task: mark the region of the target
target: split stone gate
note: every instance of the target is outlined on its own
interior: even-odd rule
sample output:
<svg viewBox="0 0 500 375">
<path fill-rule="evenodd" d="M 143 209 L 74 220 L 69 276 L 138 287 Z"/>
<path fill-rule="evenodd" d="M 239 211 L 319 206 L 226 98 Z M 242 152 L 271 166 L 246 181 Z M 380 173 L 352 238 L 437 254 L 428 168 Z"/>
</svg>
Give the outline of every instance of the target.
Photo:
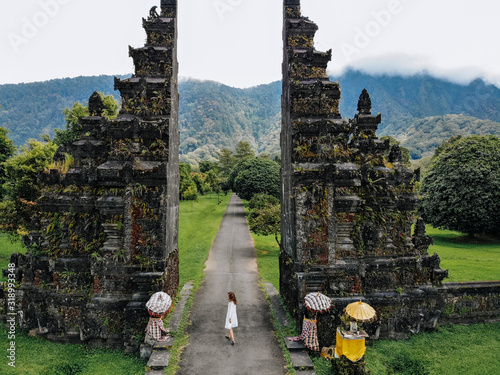
<svg viewBox="0 0 500 375">
<path fill-rule="evenodd" d="M 363 299 L 377 309 L 378 320 L 366 329 L 374 337 L 403 337 L 412 332 L 435 327 L 438 320 L 453 323 L 500 320 L 500 283 L 440 284 L 446 272 L 440 269 L 438 255 L 428 256 L 427 249 L 432 240 L 425 234 L 425 224 L 414 215 L 418 199 L 414 190 L 420 174 L 403 166 L 400 150 L 377 138 L 376 131 L 382 116 L 372 114 L 371 98 L 366 90 L 360 93 L 358 112 L 353 119 L 343 119 L 339 113 L 340 85 L 329 80 L 326 69 L 332 53 L 314 50 L 314 35 L 319 27 L 301 14 L 300 0 L 284 0 L 283 39 L 284 44 L 281 147 L 282 153 L 282 250 L 280 260 L 281 296 L 299 323 L 304 312 L 303 297 L 311 291 L 320 291 L 330 296 L 335 307 L 331 315 L 322 316 L 319 322 L 320 345 L 332 345 L 339 312 L 351 301 Z M 178 203 L 179 179 L 178 166 L 179 136 L 178 125 L 177 0 L 161 0 L 160 14 L 154 8 L 143 24 L 147 37 L 146 46 L 129 50 L 136 70 L 131 78 L 114 82 L 122 97 L 122 107 L 117 120 L 107 120 L 103 115 L 103 102 L 96 92 L 89 100 L 90 116 L 81 119 L 82 135 L 66 151 L 74 157 L 75 163 L 68 171 L 54 169 L 42 175 L 43 193 L 37 204 L 41 215 L 33 218 L 30 234 L 23 239 L 29 251 L 24 255 L 14 255 L 12 261 L 17 267 L 20 326 L 27 330 L 34 329 L 53 341 L 82 342 L 134 351 L 147 320 L 144 304 L 152 292 L 162 290 L 175 297 L 178 287 Z"/>
</svg>

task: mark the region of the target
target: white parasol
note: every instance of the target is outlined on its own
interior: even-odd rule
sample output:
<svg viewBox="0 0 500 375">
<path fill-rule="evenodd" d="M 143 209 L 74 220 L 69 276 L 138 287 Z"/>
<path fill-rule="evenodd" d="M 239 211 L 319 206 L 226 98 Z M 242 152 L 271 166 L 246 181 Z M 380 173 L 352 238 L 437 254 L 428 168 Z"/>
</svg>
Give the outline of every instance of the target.
<svg viewBox="0 0 500 375">
<path fill-rule="evenodd" d="M 305 296 L 305 304 L 306 308 L 313 312 L 317 312 L 322 313 L 328 311 L 331 307 L 331 299 L 325 295 L 318 292 L 310 293 Z"/>
<path fill-rule="evenodd" d="M 171 297 L 166 293 L 162 292 L 154 293 L 146 304 L 146 307 L 151 315 L 161 315 L 167 311 L 168 311 L 172 304 Z"/>
</svg>

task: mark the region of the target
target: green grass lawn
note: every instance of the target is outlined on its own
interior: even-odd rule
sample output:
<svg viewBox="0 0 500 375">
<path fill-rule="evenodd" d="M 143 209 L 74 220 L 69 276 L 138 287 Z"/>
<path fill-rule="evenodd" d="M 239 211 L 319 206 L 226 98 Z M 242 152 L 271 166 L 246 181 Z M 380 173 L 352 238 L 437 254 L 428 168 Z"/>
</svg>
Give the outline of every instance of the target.
<svg viewBox="0 0 500 375">
<path fill-rule="evenodd" d="M 6 354 L 1 356 L 0 365 L 0 374 L 5 375 L 94 375 L 123 375 L 144 375 L 145 363 L 136 356 L 127 356 L 119 351 L 96 349 L 87 349 L 82 345 L 67 345 L 52 343 L 40 338 L 35 338 L 19 332 L 15 338 L 16 357 L 15 368 L 9 366 Z M 0 350 L 5 354 L 9 348 L 9 340 L 7 340 L 7 331 L 0 326 Z"/>
<path fill-rule="evenodd" d="M 145 370 L 145 363 L 136 356 L 126 356 L 122 352 L 100 349 L 89 349 L 81 345 L 64 345 L 52 343 L 42 339 L 30 337 L 26 334 L 18 331 L 15 338 L 16 346 L 16 368 L 12 369 L 7 364 L 7 360 L 5 354 L 0 361 L 0 374 L 48 375 L 143 375 Z M 216 195 L 200 197 L 198 202 L 180 201 L 179 237 L 180 279 L 181 288 L 188 280 L 194 281 L 195 287 L 200 284 L 203 277 L 204 264 L 231 196 L 222 196 L 220 205 Z M 0 235 L 0 267 L 6 268 L 13 251 L 24 251 L 19 241 L 12 244 L 6 235 Z M 9 347 L 9 341 L 6 329 L 0 326 L 0 350 L 5 353 Z"/>
<path fill-rule="evenodd" d="M 467 326 L 453 326 L 441 327 L 438 332 L 418 334 L 405 341 L 377 341 L 367 349 L 366 356 L 367 364 L 373 375 L 398 374 L 437 375 L 494 375 L 499 374 L 500 364 L 500 323 L 495 324 L 482 324 Z"/>
<path fill-rule="evenodd" d="M 0 281 L 7 281 L 7 278 L 1 276 L 1 268 L 7 269 L 8 264 L 12 253 L 16 252 L 24 254 L 26 250 L 22 245 L 20 241 L 12 242 L 10 238 L 5 233 L 0 233 Z"/>
<path fill-rule="evenodd" d="M 445 230 L 440 230 L 427 226 L 427 234 L 434 238 L 434 245 L 430 246 L 429 250 L 429 254 L 437 253 L 441 259 L 441 268 L 445 269 L 449 269 L 449 278 L 443 281 L 448 282 L 482 281 L 495 280 L 500 280 L 500 239 L 485 238 L 471 239 L 462 233 Z"/>
</svg>

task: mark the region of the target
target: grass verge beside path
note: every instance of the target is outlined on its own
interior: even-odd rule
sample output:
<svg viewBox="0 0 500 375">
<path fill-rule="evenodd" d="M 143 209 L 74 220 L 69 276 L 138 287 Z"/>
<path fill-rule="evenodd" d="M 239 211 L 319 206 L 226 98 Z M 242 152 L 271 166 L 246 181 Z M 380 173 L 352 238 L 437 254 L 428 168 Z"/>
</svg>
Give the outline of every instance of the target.
<svg viewBox="0 0 500 375">
<path fill-rule="evenodd" d="M 257 235 L 251 232 L 250 232 L 253 239 L 254 245 L 256 252 L 259 276 L 263 282 L 270 282 L 279 292 L 279 263 L 280 249 L 273 234 L 265 237 L 264 235 Z M 247 216 L 249 212 L 248 201 L 242 200 Z"/>
<path fill-rule="evenodd" d="M 266 282 L 270 282 L 279 292 L 279 258 L 280 250 L 273 235 L 269 236 L 256 235 L 252 233 L 252 235 L 257 256 L 257 262 L 259 271 L 259 275 L 262 280 Z"/>
<path fill-rule="evenodd" d="M 448 282 L 487 281 L 500 280 L 500 239 L 483 238 L 471 239 L 466 235 L 461 233 L 447 230 L 440 230 L 427 226 L 426 230 L 428 235 L 434 238 L 434 245 L 430 246 L 429 250 L 429 254 L 437 253 L 441 259 L 441 268 L 445 269 L 449 269 L 449 278 L 443 281 Z"/>
<path fill-rule="evenodd" d="M 219 228 L 231 196 L 229 193 L 227 196 L 220 195 L 221 202 L 219 205 L 217 195 L 201 196 L 197 202 L 185 201 L 181 201 L 179 207 L 179 248 L 180 268 L 179 272 L 180 276 L 180 289 L 188 281 L 193 280 L 195 286 L 201 281 L 204 275 L 205 264 L 211 247 Z"/>
</svg>

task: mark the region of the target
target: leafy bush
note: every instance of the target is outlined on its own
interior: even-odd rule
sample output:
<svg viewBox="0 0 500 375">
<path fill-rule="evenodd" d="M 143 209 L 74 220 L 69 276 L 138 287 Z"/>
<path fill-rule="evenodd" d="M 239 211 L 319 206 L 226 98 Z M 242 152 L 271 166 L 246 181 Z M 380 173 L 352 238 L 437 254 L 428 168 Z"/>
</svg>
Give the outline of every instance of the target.
<svg viewBox="0 0 500 375">
<path fill-rule="evenodd" d="M 232 186 L 233 191 L 242 199 L 250 200 L 255 194 L 264 193 L 279 198 L 281 189 L 280 178 L 280 165 L 273 161 L 267 159 L 256 157 L 247 157 L 238 163 L 231 174 L 229 180 L 233 181 Z"/>
<path fill-rule="evenodd" d="M 281 208 L 279 199 L 270 195 L 262 194 L 257 194 L 250 200 L 249 205 L 250 211 L 248 215 L 248 219 L 250 231 L 258 235 L 262 235 L 266 236 L 270 235 L 274 235 L 276 241 L 279 246 L 281 246 L 279 237 L 281 232 Z"/>
<path fill-rule="evenodd" d="M 254 209 L 261 209 L 268 205 L 279 205 L 281 201 L 277 198 L 273 196 L 262 193 L 260 193 L 255 195 L 254 196 L 249 202 L 249 208 L 253 210 Z"/>
<path fill-rule="evenodd" d="M 445 148 L 438 148 L 435 159 L 427 175 L 422 184 L 422 199 L 420 209 L 422 215 L 426 222 L 438 228 L 455 230 L 472 235 L 485 233 L 498 234 L 500 230 L 500 171 L 500 138 L 493 136 L 470 136 L 462 138 L 454 138 L 445 144 Z"/>
</svg>

